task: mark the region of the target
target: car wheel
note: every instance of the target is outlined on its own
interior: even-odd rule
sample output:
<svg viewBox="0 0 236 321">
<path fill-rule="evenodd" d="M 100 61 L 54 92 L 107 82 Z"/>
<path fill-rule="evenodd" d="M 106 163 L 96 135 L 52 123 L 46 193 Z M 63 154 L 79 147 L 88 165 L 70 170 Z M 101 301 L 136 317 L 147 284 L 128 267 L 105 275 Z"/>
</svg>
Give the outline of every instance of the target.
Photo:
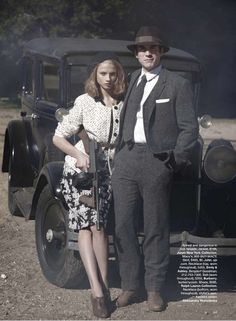
<svg viewBox="0 0 236 321">
<path fill-rule="evenodd" d="M 83 285 L 86 278 L 84 268 L 78 251 L 69 250 L 67 246 L 67 213 L 60 201 L 54 199 L 51 195 L 49 185 L 46 185 L 40 194 L 37 206 L 35 219 L 36 245 L 41 268 L 44 275 L 49 282 L 57 286 L 67 288 L 78 288 Z"/>
</svg>

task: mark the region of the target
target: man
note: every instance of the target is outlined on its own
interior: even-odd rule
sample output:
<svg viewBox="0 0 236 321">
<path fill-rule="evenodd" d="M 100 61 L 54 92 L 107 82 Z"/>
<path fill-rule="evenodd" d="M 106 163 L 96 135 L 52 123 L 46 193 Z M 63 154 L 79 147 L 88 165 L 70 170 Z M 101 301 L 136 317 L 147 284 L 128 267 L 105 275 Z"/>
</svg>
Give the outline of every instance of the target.
<svg viewBox="0 0 236 321">
<path fill-rule="evenodd" d="M 157 27 L 141 27 L 137 34 L 134 44 L 127 46 L 134 53 L 142 68 L 133 73 L 124 103 L 121 118 L 121 128 L 120 141 L 116 152 L 114 170 L 112 177 L 114 196 L 117 247 L 120 266 L 121 285 L 123 291 L 117 300 L 117 306 L 122 307 L 137 301 L 140 287 L 140 269 L 141 261 L 135 227 L 137 219 L 137 207 L 142 199 L 143 204 L 144 238 L 143 248 L 145 277 L 144 275 L 144 284 L 147 291 L 147 302 L 150 311 L 163 311 L 165 305 L 160 292 L 165 279 L 169 260 L 169 226 L 168 222 L 170 191 L 173 173 L 185 167 L 188 163 L 189 153 L 196 142 L 198 137 L 198 124 L 193 105 L 193 96 L 190 83 L 185 79 L 163 68 L 160 61 L 162 54 L 169 50 L 168 46 L 163 40 Z"/>
</svg>

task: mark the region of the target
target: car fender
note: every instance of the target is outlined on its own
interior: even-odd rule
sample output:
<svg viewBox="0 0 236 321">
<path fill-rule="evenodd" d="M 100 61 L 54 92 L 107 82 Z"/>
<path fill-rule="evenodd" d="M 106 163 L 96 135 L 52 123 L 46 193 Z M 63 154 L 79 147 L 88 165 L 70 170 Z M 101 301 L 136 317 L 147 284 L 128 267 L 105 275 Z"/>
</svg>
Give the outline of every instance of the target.
<svg viewBox="0 0 236 321">
<path fill-rule="evenodd" d="M 30 214 L 30 218 L 34 218 L 35 216 L 37 205 L 39 198 L 40 194 L 45 186 L 49 184 L 51 194 L 54 198 L 60 201 L 61 201 L 62 205 L 67 209 L 65 201 L 63 196 L 61 192 L 60 182 L 62 175 L 64 163 L 64 161 L 57 161 L 53 162 L 50 162 L 45 165 L 42 169 L 39 175 L 36 186 L 32 202 L 31 212 Z"/>
<path fill-rule="evenodd" d="M 9 122 L 5 132 L 4 150 L 3 154 L 2 171 L 7 173 L 10 169 L 10 182 L 11 186 L 22 187 L 26 187 L 33 186 L 33 182 L 38 173 L 37 171 L 39 166 L 39 154 L 38 147 L 35 142 L 33 138 L 31 129 L 31 125 L 29 120 L 14 120 Z"/>
</svg>

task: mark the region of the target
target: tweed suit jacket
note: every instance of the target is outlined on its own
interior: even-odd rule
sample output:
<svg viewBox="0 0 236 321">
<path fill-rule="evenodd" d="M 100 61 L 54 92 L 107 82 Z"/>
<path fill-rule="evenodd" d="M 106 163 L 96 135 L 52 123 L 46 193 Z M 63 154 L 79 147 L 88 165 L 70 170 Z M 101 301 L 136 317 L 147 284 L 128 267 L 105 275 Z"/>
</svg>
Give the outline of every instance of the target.
<svg viewBox="0 0 236 321">
<path fill-rule="evenodd" d="M 193 94 L 190 82 L 177 74 L 166 69 L 162 68 L 157 82 L 144 104 L 143 109 L 144 128 L 146 137 L 147 144 L 152 152 L 158 157 L 165 162 L 174 161 L 173 167 L 180 168 L 186 164 L 189 158 L 189 153 L 194 146 L 198 138 L 199 130 L 197 119 L 193 104 Z M 134 72 L 131 77 L 130 84 L 124 102 L 123 108 L 121 114 L 120 144 L 122 144 L 122 127 L 129 98 L 130 93 L 137 80 L 141 73 L 141 69 Z"/>
</svg>

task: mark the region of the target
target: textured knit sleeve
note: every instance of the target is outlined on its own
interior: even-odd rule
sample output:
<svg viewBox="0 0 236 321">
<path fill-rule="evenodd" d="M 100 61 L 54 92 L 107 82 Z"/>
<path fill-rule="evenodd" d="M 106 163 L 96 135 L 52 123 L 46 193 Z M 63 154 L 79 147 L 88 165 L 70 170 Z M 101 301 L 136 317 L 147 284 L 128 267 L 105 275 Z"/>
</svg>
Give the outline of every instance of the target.
<svg viewBox="0 0 236 321">
<path fill-rule="evenodd" d="M 79 128 L 83 123 L 83 113 L 85 102 L 85 95 L 80 95 L 82 96 L 77 97 L 74 103 L 74 106 L 69 110 L 69 114 L 63 116 L 63 121 L 59 122 L 57 127 L 55 131 L 55 135 L 57 136 L 64 137 L 69 137 L 78 132 Z"/>
</svg>

